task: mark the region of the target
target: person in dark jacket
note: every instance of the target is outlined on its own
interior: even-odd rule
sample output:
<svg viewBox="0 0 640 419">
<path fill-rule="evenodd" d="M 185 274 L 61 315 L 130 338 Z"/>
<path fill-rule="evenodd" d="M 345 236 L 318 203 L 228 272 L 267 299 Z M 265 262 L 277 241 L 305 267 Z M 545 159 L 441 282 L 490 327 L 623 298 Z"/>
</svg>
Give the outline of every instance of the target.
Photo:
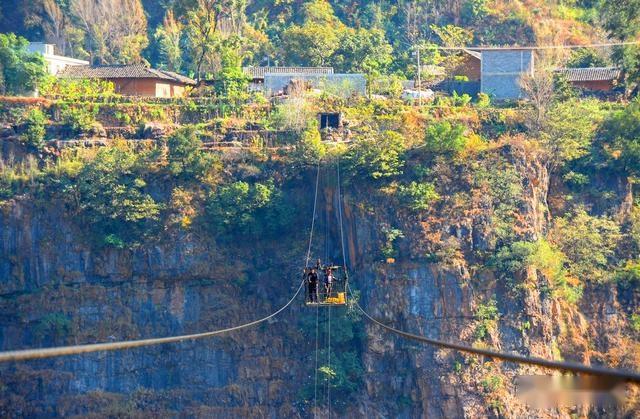
<svg viewBox="0 0 640 419">
<path fill-rule="evenodd" d="M 310 272 L 309 272 L 307 277 L 309 302 L 316 303 L 318 302 L 317 290 L 318 286 L 318 276 L 315 268 L 311 268 Z"/>
</svg>

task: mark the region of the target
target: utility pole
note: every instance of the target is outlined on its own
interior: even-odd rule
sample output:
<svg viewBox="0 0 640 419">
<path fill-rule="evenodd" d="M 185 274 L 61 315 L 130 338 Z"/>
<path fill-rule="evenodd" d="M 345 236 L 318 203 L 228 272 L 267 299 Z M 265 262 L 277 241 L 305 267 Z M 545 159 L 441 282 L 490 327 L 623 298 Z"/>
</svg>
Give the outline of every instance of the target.
<svg viewBox="0 0 640 419">
<path fill-rule="evenodd" d="M 418 90 L 418 101 L 420 108 L 422 105 L 421 84 L 421 72 L 420 51 L 420 45 L 419 47 L 418 45 L 416 57 L 417 55 L 417 70 Z"/>
</svg>

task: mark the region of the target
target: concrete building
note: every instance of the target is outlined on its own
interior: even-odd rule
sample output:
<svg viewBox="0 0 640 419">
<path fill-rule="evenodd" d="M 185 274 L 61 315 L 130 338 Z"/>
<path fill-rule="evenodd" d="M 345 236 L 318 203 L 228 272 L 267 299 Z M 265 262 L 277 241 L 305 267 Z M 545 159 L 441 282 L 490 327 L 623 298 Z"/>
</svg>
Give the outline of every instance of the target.
<svg viewBox="0 0 640 419">
<path fill-rule="evenodd" d="M 366 95 L 366 77 L 362 74 L 330 74 L 320 75 L 292 73 L 290 74 L 266 74 L 264 80 L 264 90 L 267 95 L 276 95 L 286 93 L 289 86 L 293 84 L 302 82 L 312 89 L 320 89 L 339 96 L 346 97 L 357 95 L 363 96 Z"/>
<path fill-rule="evenodd" d="M 173 72 L 148 68 L 143 65 L 106 65 L 104 66 L 79 66 L 67 67 L 57 75 L 62 78 L 81 79 L 102 79 L 114 83 L 116 93 L 124 95 L 167 98 L 184 96 L 188 87 L 197 85 L 195 81 L 189 78 Z"/>
<path fill-rule="evenodd" d="M 341 96 L 366 95 L 366 80 L 363 74 L 335 74 L 332 67 L 244 67 L 242 72 L 250 78 L 250 90 L 261 91 L 270 96 L 288 93 L 289 88 L 294 85 L 299 86 L 303 84 L 310 88 L 327 90 Z"/>
<path fill-rule="evenodd" d="M 574 86 L 582 89 L 594 91 L 601 91 L 603 92 L 610 91 L 616 86 L 621 74 L 621 70 L 616 67 L 595 67 L 591 68 L 561 68 L 556 70 L 557 73 L 565 76 L 567 80 Z"/>
<path fill-rule="evenodd" d="M 41 54 L 46 62 L 49 74 L 56 75 L 67 67 L 72 66 L 89 65 L 88 61 L 76 59 L 55 54 L 55 46 L 52 44 L 47 44 L 40 42 L 32 42 L 27 46 L 28 51 Z"/>
<path fill-rule="evenodd" d="M 521 77 L 525 75 L 533 75 L 534 69 L 534 54 L 532 49 L 520 48 L 514 48 L 510 49 L 485 49 L 481 51 L 481 91 L 499 100 L 513 100 L 522 98 L 523 94 L 520 84 Z"/>
<path fill-rule="evenodd" d="M 250 66 L 248 67 L 243 67 L 243 73 L 250 78 L 250 90 L 256 91 L 260 91 L 264 89 L 265 77 L 268 74 L 286 74 L 315 75 L 327 75 L 335 73 L 332 67 L 294 67 L 272 66 L 257 66 L 259 67 Z"/>
</svg>

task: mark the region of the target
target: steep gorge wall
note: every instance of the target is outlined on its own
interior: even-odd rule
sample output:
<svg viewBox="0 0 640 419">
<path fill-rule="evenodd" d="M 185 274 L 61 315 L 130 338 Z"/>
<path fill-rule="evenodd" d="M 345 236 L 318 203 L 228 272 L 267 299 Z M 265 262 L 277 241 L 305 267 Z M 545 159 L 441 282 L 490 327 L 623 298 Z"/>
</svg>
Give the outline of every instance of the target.
<svg viewBox="0 0 640 419">
<path fill-rule="evenodd" d="M 192 234 L 179 235 L 169 242 L 149 244 L 133 250 L 95 249 L 86 244 L 85 233 L 61 208 L 17 201 L 5 206 L 0 214 L 0 346 L 2 350 L 183 334 L 216 329 L 260 318 L 284 304 L 297 285 L 304 244 L 298 237 L 266 241 L 215 242 Z M 615 290 L 587 289 L 579 307 L 565 307 L 543 291 L 547 280 L 535 269 L 519 280 L 532 284 L 520 298 L 515 300 L 491 270 L 478 266 L 470 249 L 490 249 L 492 204 L 480 199 L 476 208 L 457 217 L 446 217 L 436 229 L 460 242 L 462 258 L 436 261 L 418 256 L 414 243 L 430 241 L 425 237 L 430 221 L 402 214 L 382 197 L 372 195 L 366 183 L 346 185 L 344 213 L 349 264 L 362 306 L 376 317 L 402 329 L 434 338 L 473 342 L 478 305 L 495 296 L 501 316 L 486 340 L 492 348 L 550 358 L 561 354 L 573 360 L 609 363 L 604 354 L 626 339 L 620 332 L 621 306 L 637 304 L 637 296 L 625 294 L 620 302 Z M 266 325 L 212 339 L 118 352 L 69 357 L 2 366 L 0 413 L 4 416 L 40 417 L 104 414 L 222 417 L 307 417 L 311 406 L 303 401 L 300 388 L 313 384 L 313 341 L 305 337 L 303 321 L 314 315 L 298 303 Z M 496 363 L 402 340 L 364 322 L 366 334 L 358 351 L 365 372 L 361 388 L 343 405 L 334 406 L 333 414 L 342 417 L 443 417 L 522 416 L 528 411 L 513 397 L 512 377 L 517 374 L 536 373 L 536 369 Z M 537 159 L 520 148 L 504 151 L 522 177 L 523 199 L 517 227 L 533 240 L 548 228 L 549 214 L 547 203 L 549 175 Z M 337 192 L 330 182 L 322 186 L 316 255 L 340 261 Z M 400 226 L 406 234 L 394 263 L 385 262 L 380 253 L 384 225 Z M 545 411 L 533 415 L 542 417 L 565 416 L 568 412 Z M 499 377 L 499 385 L 492 385 L 491 377 Z"/>
</svg>

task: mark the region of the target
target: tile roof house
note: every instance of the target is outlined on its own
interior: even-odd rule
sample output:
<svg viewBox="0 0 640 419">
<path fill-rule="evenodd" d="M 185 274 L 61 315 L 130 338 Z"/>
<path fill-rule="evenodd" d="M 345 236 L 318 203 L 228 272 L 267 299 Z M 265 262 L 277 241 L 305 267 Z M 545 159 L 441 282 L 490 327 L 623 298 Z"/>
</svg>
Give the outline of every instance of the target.
<svg viewBox="0 0 640 419">
<path fill-rule="evenodd" d="M 600 91 L 610 91 L 616 86 L 621 74 L 621 70 L 616 67 L 594 67 L 590 68 L 562 68 L 556 69 L 556 73 L 564 75 L 570 83 L 577 87 L 589 90 Z"/>
<path fill-rule="evenodd" d="M 116 93 L 133 96 L 158 97 L 168 98 L 173 97 L 181 97 L 185 95 L 187 86 L 195 86 L 196 82 L 192 79 L 173 72 L 149 68 L 143 65 L 117 65 L 89 66 L 81 66 L 67 67 L 57 75 L 62 78 L 79 79 L 100 79 L 114 82 Z"/>
<path fill-rule="evenodd" d="M 260 80 L 264 80 L 265 74 L 301 74 L 316 75 L 320 74 L 323 75 L 335 73 L 332 67 L 275 67 L 269 66 L 255 67 L 251 66 L 249 67 L 243 67 L 243 73 L 255 81 Z"/>
</svg>

